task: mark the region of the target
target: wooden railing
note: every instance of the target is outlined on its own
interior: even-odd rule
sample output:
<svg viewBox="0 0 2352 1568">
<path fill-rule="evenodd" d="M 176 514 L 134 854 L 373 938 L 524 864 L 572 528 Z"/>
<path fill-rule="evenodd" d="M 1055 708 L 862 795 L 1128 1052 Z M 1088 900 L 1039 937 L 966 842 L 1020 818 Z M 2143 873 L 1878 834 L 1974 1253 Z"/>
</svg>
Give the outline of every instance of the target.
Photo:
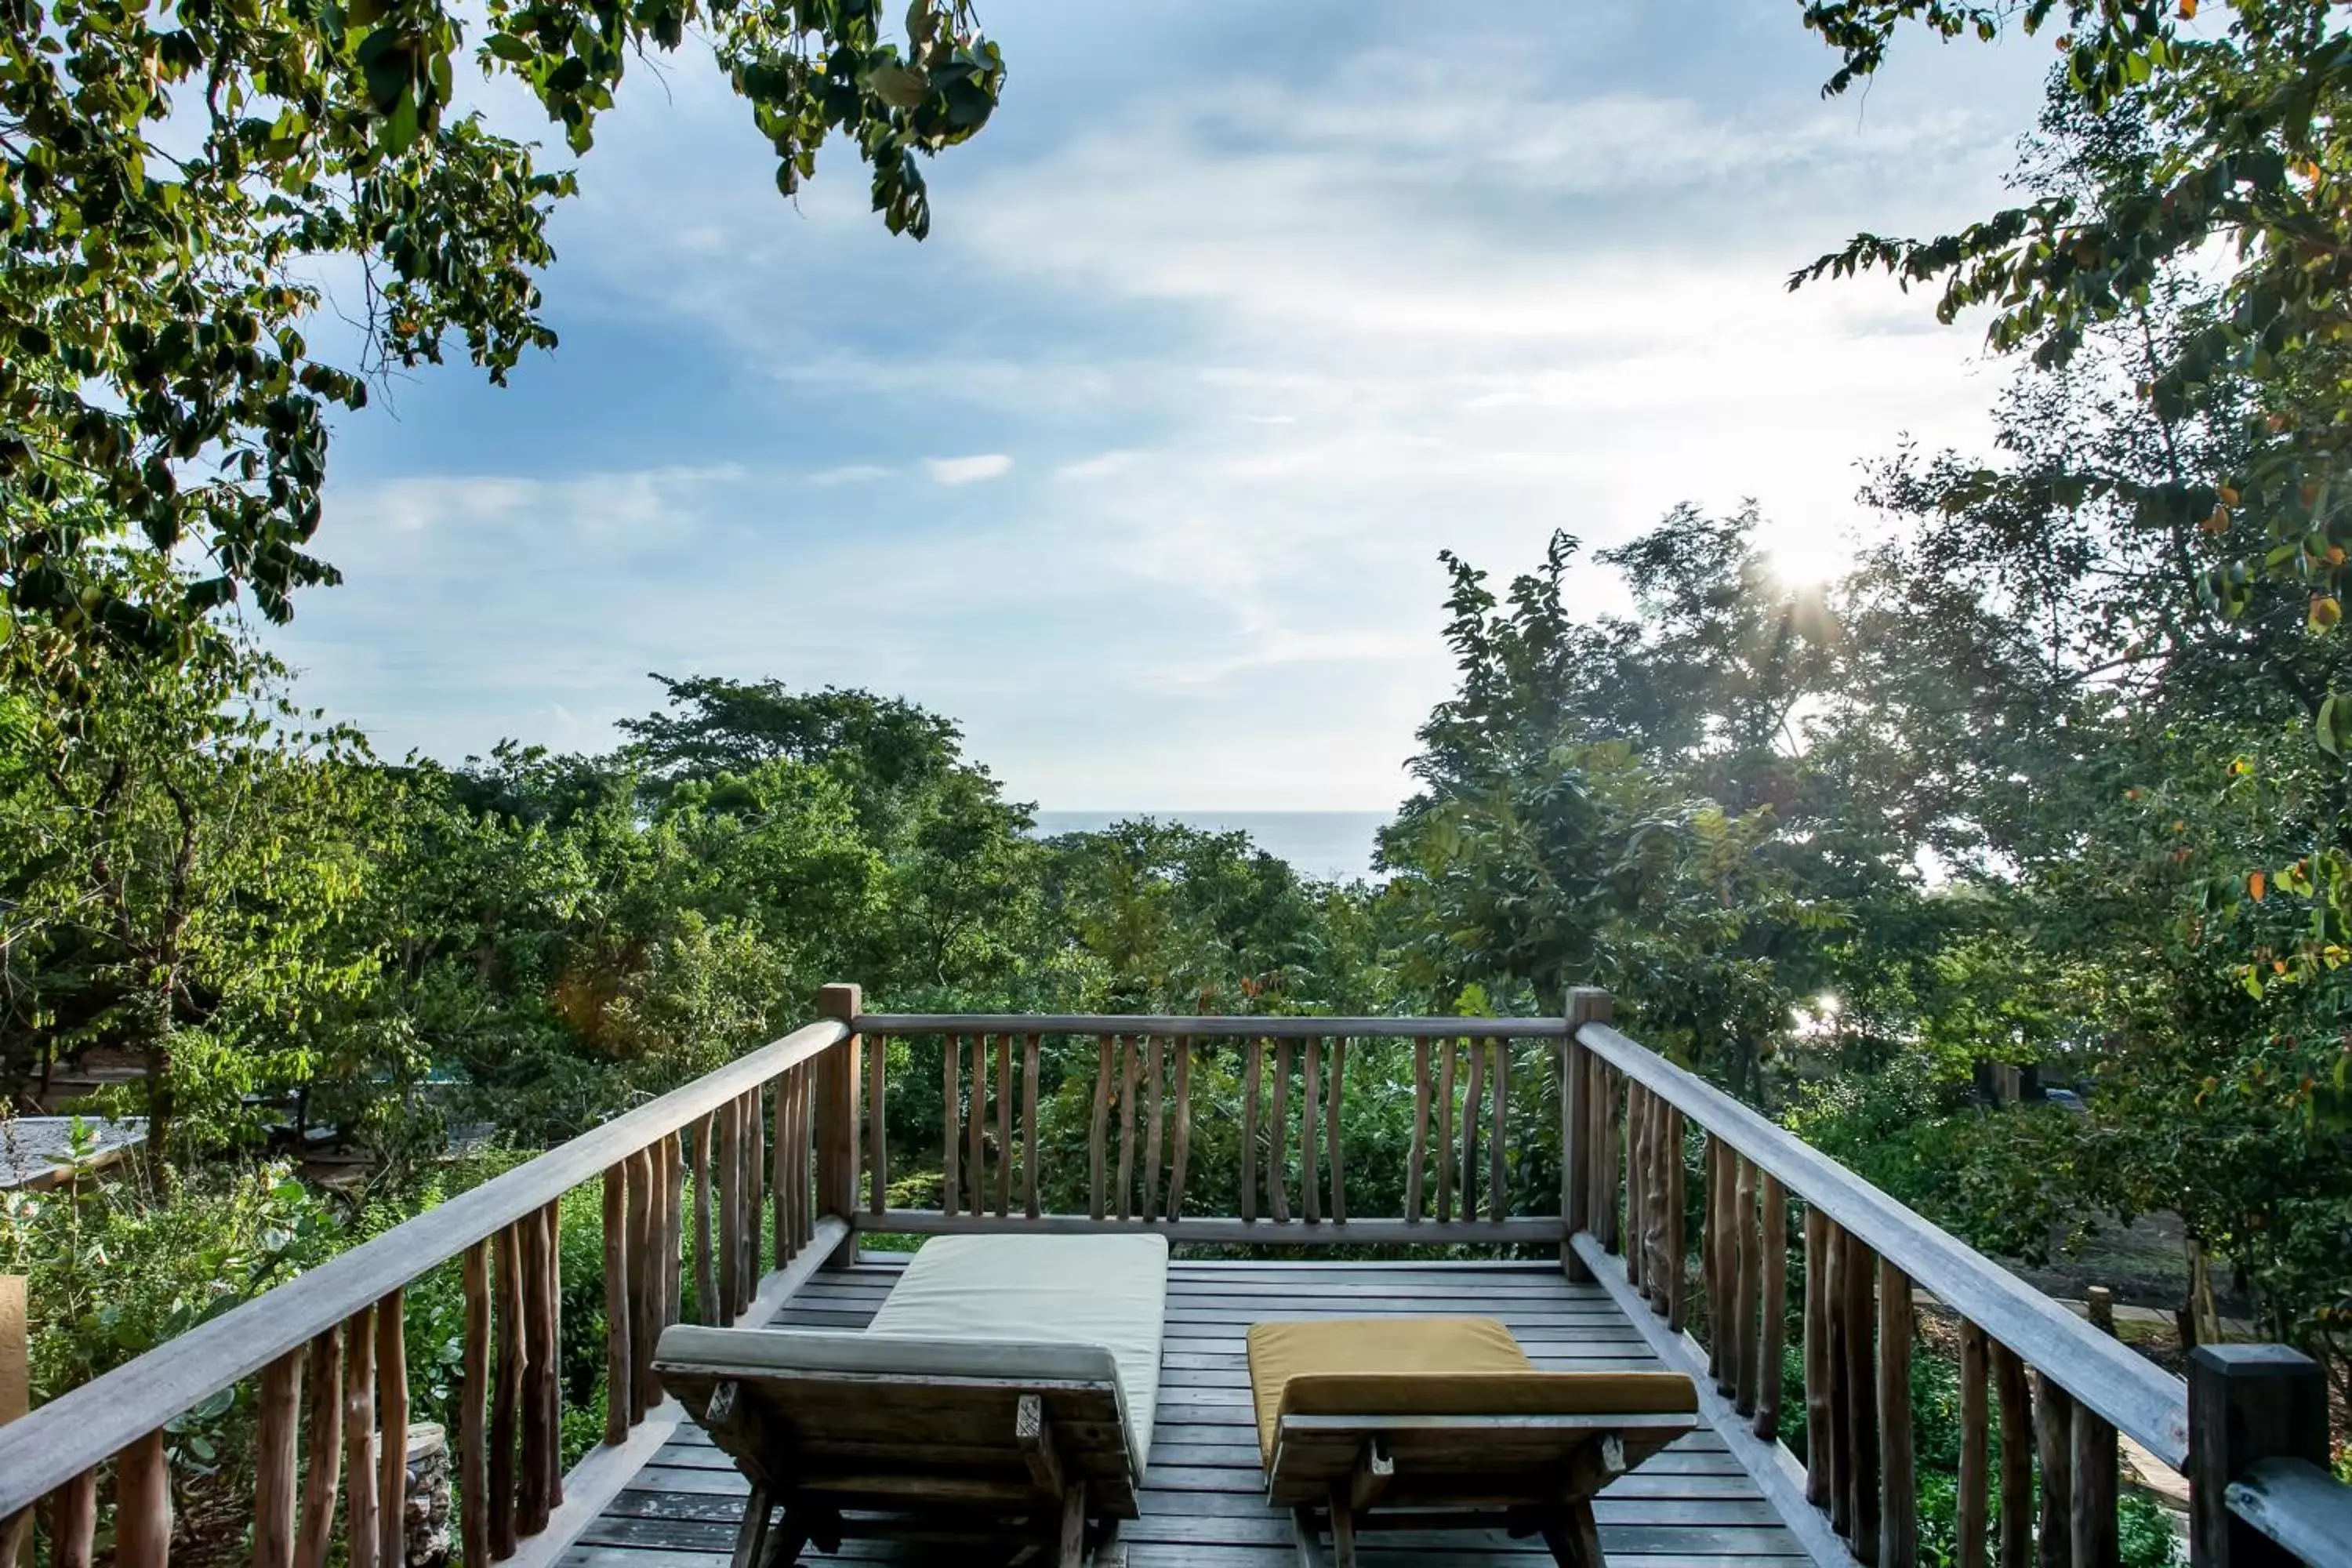
<svg viewBox="0 0 2352 1568">
<path fill-rule="evenodd" d="M 1547 1081 L 1567 1025 L 1562 1019 L 1161 1017 L 1119 1016 L 865 1015 L 853 1023 L 866 1042 L 867 1106 L 883 1104 L 887 1039 L 905 1039 L 936 1063 L 942 1106 L 938 1142 L 924 1152 L 922 1168 L 941 1171 L 941 1199 L 936 1210 L 887 1207 L 891 1155 L 878 1114 L 867 1131 L 870 1200 L 856 1222 L 865 1230 L 922 1234 L 1012 1229 L 1072 1232 L 1118 1226 L 1154 1227 L 1192 1241 L 1280 1246 L 1558 1244 L 1565 1235 L 1558 1214 L 1512 1215 L 1508 1129 L 1515 1047 L 1536 1047 Z M 1414 1107 L 1402 1214 L 1369 1216 L 1351 1211 L 1340 1114 L 1353 1042 L 1411 1041 Z M 1085 1213 L 1043 1213 L 1040 1150 L 1042 1064 L 1050 1049 L 1060 1081 L 1091 1079 Z M 1192 1131 L 1200 1112 L 1197 1068 L 1213 1057 L 1238 1080 L 1240 1168 L 1204 1173 L 1192 1157 Z M 1216 1177 L 1209 1201 L 1231 1209 L 1202 1215 L 1203 1176 Z"/>
<path fill-rule="evenodd" d="M 1570 1274 L 1601 1281 L 1648 1326 L 1654 1344 L 1698 1375 L 1709 1415 L 1794 1524 L 1811 1509 L 1818 1557 L 1834 1542 L 1874 1568 L 1915 1568 L 1920 1550 L 1911 1378 L 1916 1310 L 1927 1294 L 1958 1320 L 1960 1422 L 1956 1534 L 1958 1568 L 2104 1568 L 2117 1562 L 2118 1432 L 2192 1482 L 2192 1562 L 2198 1564 L 2352 1564 L 2352 1491 L 2326 1476 L 2326 1392 L 2318 1367 L 2284 1346 L 2201 1347 L 2185 1384 L 1735 1100 L 1612 1028 L 1605 993 L 1572 992 L 1562 1068 L 1563 1210 Z M 1780 1443 L 1790 1263 L 1801 1262 L 1801 1357 L 1805 1458 L 1801 1465 Z M 1685 1189 L 1696 1164 L 1697 1202 Z"/>
<path fill-rule="evenodd" d="M 96 1562 L 101 1472 L 112 1472 L 113 1562 L 122 1568 L 164 1568 L 174 1532 L 166 1426 L 252 1379 L 254 1568 L 400 1568 L 411 1400 L 404 1331 L 405 1292 L 434 1269 L 457 1265 L 464 1306 L 453 1457 L 463 1563 L 548 1560 L 677 1422 L 651 1371 L 655 1339 L 680 1315 L 689 1251 L 698 1315 L 708 1323 L 757 1322 L 822 1262 L 847 1259 L 856 1181 L 856 987 L 827 987 L 820 1005 L 828 1016 L 478 1186 L 0 1427 L 0 1563 L 9 1563 L 37 1531 L 55 1568 L 89 1568 Z M 604 1444 L 567 1475 L 562 1465 L 558 1202 L 574 1187 L 602 1183 L 606 1385 Z"/>
<path fill-rule="evenodd" d="M 2101 1568 L 2116 1561 L 2118 1432 L 2195 1481 L 2197 1564 L 2345 1563 L 2352 1555 L 2351 1493 L 2326 1475 L 2326 1394 L 2309 1362 L 2278 1347 L 2201 1347 L 2186 1386 L 1727 1095 L 1614 1030 L 1604 994 L 1574 992 L 1565 1018 L 1285 1018 L 863 1015 L 856 986 L 825 987 L 816 1023 L 481 1185 L 0 1429 L 0 1564 L 37 1520 L 57 1568 L 91 1568 L 102 1472 L 112 1473 L 115 1563 L 163 1568 L 173 1539 L 165 1426 L 227 1389 L 254 1381 L 255 1568 L 398 1568 L 408 1404 L 403 1293 L 436 1268 L 460 1268 L 464 1310 L 456 1451 L 462 1563 L 548 1563 L 659 1446 L 679 1416 L 651 1373 L 653 1342 L 691 1298 L 704 1322 L 761 1323 L 818 1268 L 853 1259 L 857 1232 L 1157 1229 L 1180 1241 L 1266 1247 L 1535 1246 L 1614 1295 L 1664 1358 L 1697 1377 L 1706 1416 L 1819 1561 L 1912 1568 L 1919 1551 L 1910 1404 L 1915 1313 L 1929 1295 L 1960 1321 L 1959 1568 Z M 588 1182 L 602 1182 L 606 1403 L 603 1444 L 562 1471 L 556 1203 Z M 1353 1062 L 1400 1066 L 1410 1045 L 1412 1107 L 1399 1213 L 1366 1215 L 1349 1187 L 1341 1110 Z M 894 1207 L 887 1107 L 891 1039 L 941 1090 L 938 1140 L 912 1164 L 940 1178 L 938 1207 Z M 1794 1264 L 1806 1459 L 1779 1444 Z M 1559 1112 L 1559 1206 L 1528 1178 L 1527 1125 Z M 1084 1172 L 1055 1179 L 1044 1162 L 1076 1141 L 1047 1114 L 1048 1062 L 1065 1116 L 1084 1109 Z M 1232 1119 L 1235 1169 L 1203 1170 L 1194 1142 L 1205 1114 Z M 1084 1212 L 1049 1212 L 1054 1191 L 1085 1194 Z M 1513 1117 L 1514 1083 L 1540 1091 Z"/>
</svg>

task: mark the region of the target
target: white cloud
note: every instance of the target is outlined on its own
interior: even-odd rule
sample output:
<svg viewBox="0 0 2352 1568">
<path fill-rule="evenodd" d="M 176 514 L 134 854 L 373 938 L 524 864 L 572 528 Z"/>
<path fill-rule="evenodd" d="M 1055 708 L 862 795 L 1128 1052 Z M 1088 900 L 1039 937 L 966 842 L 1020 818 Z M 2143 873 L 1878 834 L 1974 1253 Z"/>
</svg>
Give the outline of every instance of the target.
<svg viewBox="0 0 2352 1568">
<path fill-rule="evenodd" d="M 1001 452 L 954 458 L 925 458 L 925 467 L 933 481 L 943 486 L 960 486 L 997 479 L 1009 472 L 1013 466 L 1013 458 Z"/>
<path fill-rule="evenodd" d="M 565 212 L 559 287 L 587 288 L 625 335 L 665 331 L 696 346 L 697 369 L 775 418 L 745 442 L 760 472 L 658 468 L 573 479 L 412 479 L 338 496 L 328 546 L 354 583 L 302 611 L 319 667 L 340 635 L 346 691 L 400 739 L 586 736 L 647 704 L 646 668 L 874 686 L 948 711 L 1016 793 L 1057 804 L 1246 808 L 1388 805 L 1402 793 L 1413 728 L 1451 685 L 1434 552 L 1450 546 L 1503 579 L 1532 563 L 1554 527 L 1601 546 L 1631 535 L 1683 499 L 1723 510 L 1756 495 L 1784 557 L 1819 567 L 1855 521 L 1853 463 L 1911 432 L 1927 442 L 1973 437 L 1994 390 L 1969 329 L 1932 331 L 1927 302 L 1872 282 L 1783 292 L 1786 271 L 1861 227 L 1917 231 L 1989 208 L 2043 60 L 2025 62 L 2008 98 L 1957 77 L 1979 53 L 1921 51 L 1857 106 L 1817 101 L 1817 55 L 1777 77 L 1748 58 L 1754 36 L 1730 0 L 1666 59 L 1636 51 L 1647 7 L 1598 5 L 1525 27 L 1525 47 L 1389 28 L 1402 47 L 1338 44 L 1309 64 L 1179 58 L 1146 89 L 1107 96 L 1092 64 L 1039 47 L 1066 13 L 1009 0 L 990 14 L 1024 76 L 998 126 L 931 166 L 936 229 L 920 247 L 883 235 L 841 150 L 800 203 L 778 204 L 757 146 L 740 155 L 740 105 L 697 89 L 668 110 L 640 97 L 601 132 L 583 202 Z M 849 625 L 822 611 L 830 584 L 887 585 L 886 605 Z M 999 486 L 1018 452 L 1064 483 Z M 866 483 L 923 475 L 952 496 Z"/>
</svg>

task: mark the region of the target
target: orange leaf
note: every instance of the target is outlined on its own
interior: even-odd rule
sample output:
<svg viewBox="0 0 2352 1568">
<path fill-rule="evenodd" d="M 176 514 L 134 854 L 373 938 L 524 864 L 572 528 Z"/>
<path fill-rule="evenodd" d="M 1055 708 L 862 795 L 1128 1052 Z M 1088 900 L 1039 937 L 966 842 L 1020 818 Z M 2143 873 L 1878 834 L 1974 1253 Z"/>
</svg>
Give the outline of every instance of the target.
<svg viewBox="0 0 2352 1568">
<path fill-rule="evenodd" d="M 2267 877 L 2264 871 L 2258 869 L 2248 875 L 2246 886 L 2249 895 L 2256 902 L 2264 901 L 2267 890 Z"/>
</svg>

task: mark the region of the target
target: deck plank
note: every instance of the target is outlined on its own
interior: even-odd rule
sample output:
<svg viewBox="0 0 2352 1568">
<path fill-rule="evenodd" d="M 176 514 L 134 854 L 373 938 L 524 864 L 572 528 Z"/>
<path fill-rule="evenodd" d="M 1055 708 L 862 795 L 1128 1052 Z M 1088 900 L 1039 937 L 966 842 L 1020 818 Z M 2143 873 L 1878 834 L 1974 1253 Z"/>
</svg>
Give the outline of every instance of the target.
<svg viewBox="0 0 2352 1568">
<path fill-rule="evenodd" d="M 1476 1313 L 1501 1319 L 1540 1367 L 1636 1371 L 1659 1364 L 1646 1342 L 1598 1286 L 1571 1284 L 1547 1264 L 1181 1261 L 1171 1264 L 1160 1397 L 1150 1470 L 1139 1496 L 1141 1517 L 1120 1527 L 1131 1568 L 1286 1568 L 1296 1562 L 1286 1514 L 1265 1507 L 1246 1376 L 1246 1326 L 1264 1319 Z M 1618 1568 L 1795 1568 L 1805 1553 L 1716 1435 L 1701 1431 L 1656 1456 L 1595 1500 L 1603 1547 Z M 704 1434 L 688 1424 L 660 1449 L 562 1560 L 562 1568 L 724 1568 L 747 1485 Z M 1377 1568 L 1498 1568 L 1549 1561 L 1539 1544 L 1491 1532 L 1381 1532 L 1363 1538 L 1363 1562 Z M 896 1282 L 906 1256 L 867 1253 L 855 1268 L 813 1279 L 774 1320 L 778 1327 L 862 1329 Z M 849 1542 L 838 1560 L 905 1563 L 988 1562 L 971 1543 Z"/>
</svg>

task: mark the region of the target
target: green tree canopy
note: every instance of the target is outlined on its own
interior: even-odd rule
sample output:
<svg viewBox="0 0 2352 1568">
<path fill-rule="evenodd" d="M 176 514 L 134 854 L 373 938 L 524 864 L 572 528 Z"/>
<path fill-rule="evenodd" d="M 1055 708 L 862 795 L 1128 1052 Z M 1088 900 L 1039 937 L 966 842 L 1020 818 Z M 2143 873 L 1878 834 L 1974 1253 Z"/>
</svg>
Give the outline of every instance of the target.
<svg viewBox="0 0 2352 1568">
<path fill-rule="evenodd" d="M 553 258 L 545 225 L 575 176 L 541 167 L 538 151 L 463 108 L 457 86 L 468 23 L 443 0 L 184 0 L 155 7 L 98 0 L 6 0 L 0 16 L 0 587 L 13 614 L 161 651 L 179 647 L 195 617 L 241 594 L 280 620 L 298 588 L 335 579 L 314 552 L 331 405 L 361 406 L 373 366 L 436 363 L 457 347 L 499 383 L 527 350 L 552 345 L 536 279 Z M 492 1 L 471 56 L 483 73 L 510 76 L 531 90 L 574 154 L 584 153 L 632 59 L 703 37 L 778 159 L 777 185 L 788 195 L 814 171 L 819 145 L 838 132 L 870 167 L 874 204 L 892 231 L 923 236 L 930 219 L 919 158 L 975 134 L 996 104 L 1005 68 L 962 0 L 912 0 L 899 37 L 887 36 L 880 0 Z M 317 356 L 306 338 L 320 263 L 355 261 L 368 290 L 361 361 L 339 366 Z M 124 549 L 196 569 L 105 570 L 101 560 Z"/>
</svg>

